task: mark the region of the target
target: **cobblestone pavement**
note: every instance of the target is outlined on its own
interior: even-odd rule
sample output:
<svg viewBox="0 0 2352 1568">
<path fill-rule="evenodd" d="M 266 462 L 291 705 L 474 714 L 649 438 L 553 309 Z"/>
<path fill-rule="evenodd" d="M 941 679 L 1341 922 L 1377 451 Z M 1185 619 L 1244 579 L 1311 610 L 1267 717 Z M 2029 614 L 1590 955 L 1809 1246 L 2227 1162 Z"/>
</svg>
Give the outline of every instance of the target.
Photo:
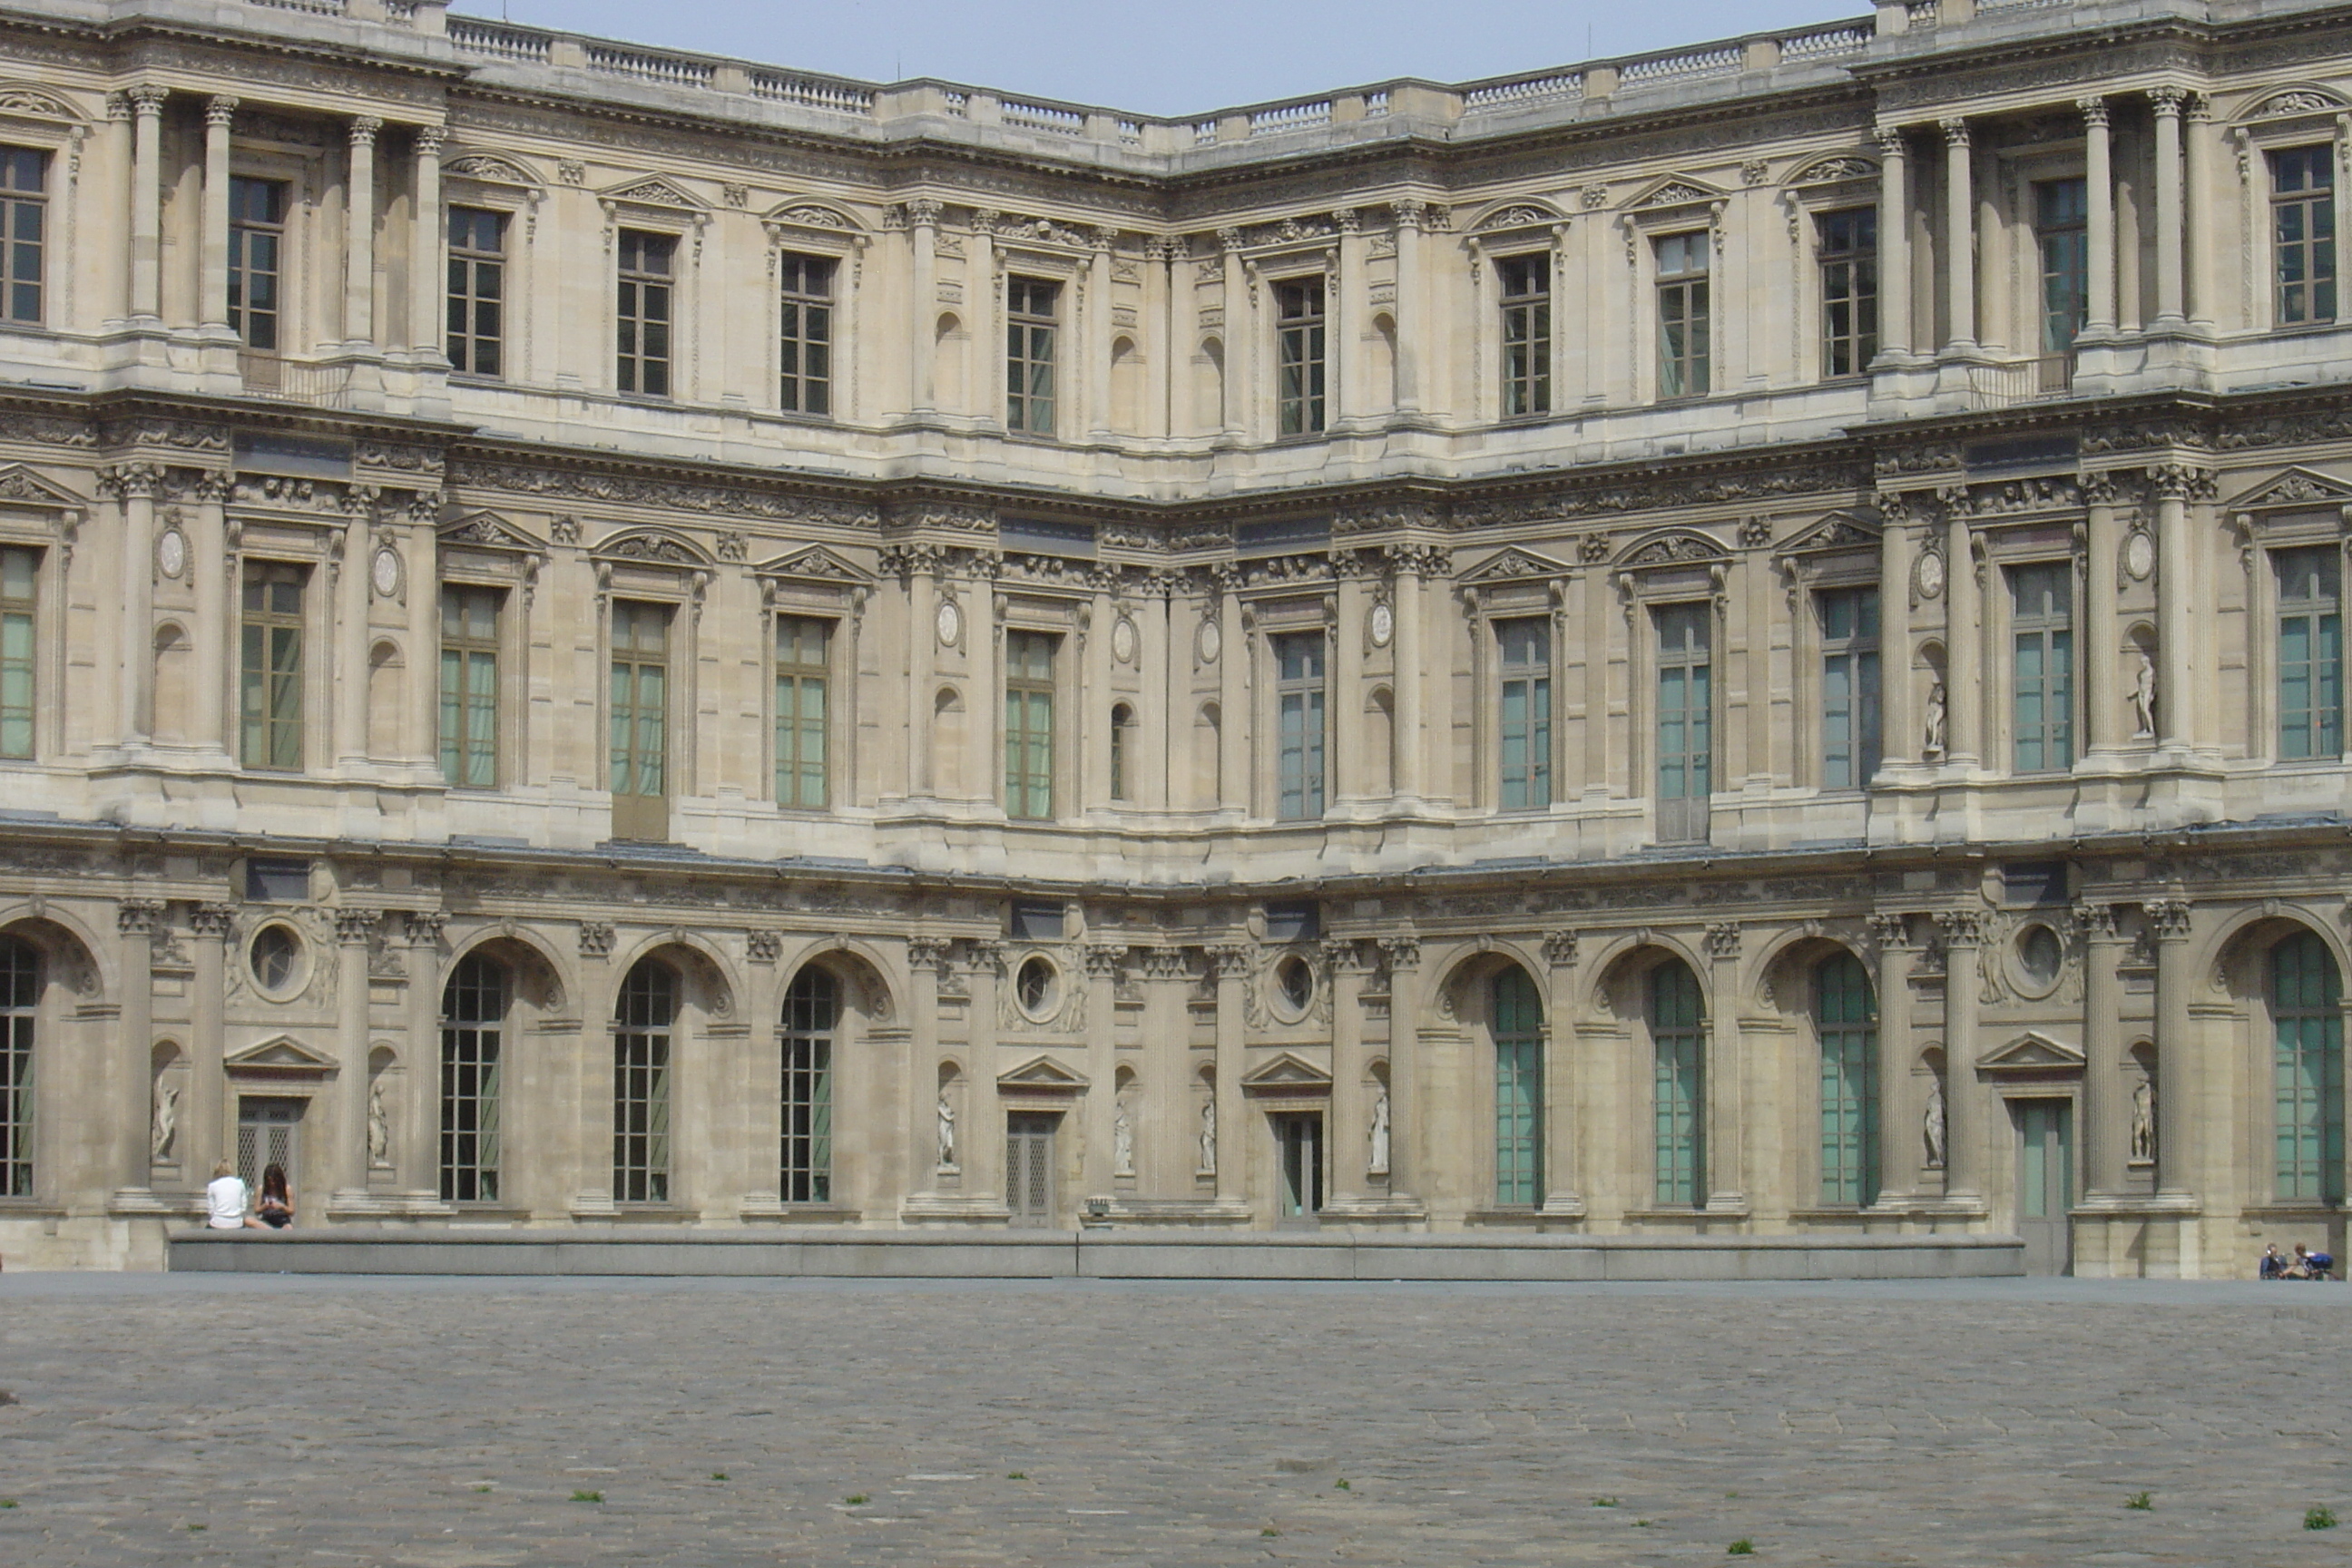
<svg viewBox="0 0 2352 1568">
<path fill-rule="evenodd" d="M 368 1279 L 7 1275 L 1 1286 L 0 1564 L 1635 1564 L 1719 1561 L 1743 1538 L 1761 1562 L 1877 1564 L 2352 1563 L 2352 1471 L 2345 1447 L 2352 1288 L 2005 1281 L 1930 1286 L 1483 1287 Z M 2346 1519 L 2341 1530 L 2305 1531 L 2314 1506 Z"/>
</svg>

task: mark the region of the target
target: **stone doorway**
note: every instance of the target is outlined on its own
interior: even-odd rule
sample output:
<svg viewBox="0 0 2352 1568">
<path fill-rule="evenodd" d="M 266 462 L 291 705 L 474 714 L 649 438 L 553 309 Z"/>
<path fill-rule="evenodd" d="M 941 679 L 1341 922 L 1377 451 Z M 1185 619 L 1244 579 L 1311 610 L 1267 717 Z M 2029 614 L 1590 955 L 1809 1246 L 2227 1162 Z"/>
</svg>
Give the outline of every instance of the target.
<svg viewBox="0 0 2352 1568">
<path fill-rule="evenodd" d="M 309 1101 L 301 1098 L 239 1096 L 236 1151 L 238 1172 L 257 1201 L 263 1172 L 272 1163 L 282 1166 L 299 1205 L 306 1177 L 300 1163 L 300 1128 Z"/>
<path fill-rule="evenodd" d="M 2017 1206 L 2018 1228 L 2024 1241 L 2024 1268 L 2030 1275 L 2062 1275 L 2071 1273 L 2071 1210 L 2074 1200 L 2074 1131 L 2070 1099 L 2020 1099 L 2010 1102 L 2018 1147 Z"/>
<path fill-rule="evenodd" d="M 1056 1205 L 1055 1154 L 1060 1114 L 1043 1112 L 1010 1112 L 1006 1123 L 1006 1205 L 1015 1228 L 1051 1228 L 1055 1223 Z"/>
<path fill-rule="evenodd" d="M 1308 1220 L 1318 1214 L 1324 1203 L 1324 1118 L 1320 1112 L 1287 1112 L 1270 1116 L 1276 1142 L 1282 1218 Z"/>
</svg>

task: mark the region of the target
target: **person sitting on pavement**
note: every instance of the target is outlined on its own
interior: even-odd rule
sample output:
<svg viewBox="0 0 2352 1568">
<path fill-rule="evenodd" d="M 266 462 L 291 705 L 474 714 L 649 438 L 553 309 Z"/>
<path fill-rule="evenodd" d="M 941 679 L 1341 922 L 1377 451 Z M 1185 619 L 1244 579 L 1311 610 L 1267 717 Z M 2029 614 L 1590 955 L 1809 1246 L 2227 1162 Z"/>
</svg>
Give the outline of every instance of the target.
<svg viewBox="0 0 2352 1568">
<path fill-rule="evenodd" d="M 2267 1246 L 2259 1262 L 2258 1278 L 2265 1281 L 2285 1278 L 2287 1262 L 2275 1241 Z"/>
</svg>

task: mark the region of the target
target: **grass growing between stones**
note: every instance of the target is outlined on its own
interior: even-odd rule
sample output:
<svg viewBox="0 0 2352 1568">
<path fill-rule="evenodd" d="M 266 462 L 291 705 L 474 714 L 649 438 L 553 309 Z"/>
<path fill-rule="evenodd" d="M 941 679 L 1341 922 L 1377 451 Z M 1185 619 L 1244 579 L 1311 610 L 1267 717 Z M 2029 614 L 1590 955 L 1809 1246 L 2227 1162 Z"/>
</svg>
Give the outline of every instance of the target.
<svg viewBox="0 0 2352 1568">
<path fill-rule="evenodd" d="M 569 1500 L 577 1503 L 592 1503 L 600 1504 L 604 1501 L 604 1494 L 599 1490 L 578 1489 L 571 1494 Z"/>
<path fill-rule="evenodd" d="M 2152 1494 L 2148 1491 L 2144 1490 L 2131 1495 L 2126 1501 L 2124 1506 L 2126 1510 L 2146 1511 L 2153 1510 Z"/>
<path fill-rule="evenodd" d="M 2308 1531 L 2336 1528 L 2338 1521 L 2333 1510 L 2325 1507 L 2315 1507 L 2306 1510 L 2302 1526 Z"/>
</svg>

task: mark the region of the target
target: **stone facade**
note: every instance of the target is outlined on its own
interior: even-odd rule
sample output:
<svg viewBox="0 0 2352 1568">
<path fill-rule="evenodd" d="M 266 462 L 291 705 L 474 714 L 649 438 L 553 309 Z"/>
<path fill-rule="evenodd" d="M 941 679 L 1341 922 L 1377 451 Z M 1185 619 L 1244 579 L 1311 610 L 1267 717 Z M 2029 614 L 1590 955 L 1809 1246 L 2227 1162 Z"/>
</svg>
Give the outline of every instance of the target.
<svg viewBox="0 0 2352 1568">
<path fill-rule="evenodd" d="M 1407 81 L 1171 122 L 926 81 L 880 87 L 448 16 L 434 0 L 53 0 L 0 6 L 0 122 L 13 283 L 0 324 L 0 1254 L 89 1265 L 149 1262 L 218 1157 L 290 1162 L 304 1224 L 1376 1226 L 1709 1236 L 2024 1232 L 2039 1266 L 2096 1273 L 2234 1273 L 2259 1239 L 2344 1243 L 2342 555 L 2352 494 L 2352 343 L 2333 286 L 2352 139 L 2352 5 L 1887 2 L 1856 23 L 1451 88 Z"/>
</svg>

